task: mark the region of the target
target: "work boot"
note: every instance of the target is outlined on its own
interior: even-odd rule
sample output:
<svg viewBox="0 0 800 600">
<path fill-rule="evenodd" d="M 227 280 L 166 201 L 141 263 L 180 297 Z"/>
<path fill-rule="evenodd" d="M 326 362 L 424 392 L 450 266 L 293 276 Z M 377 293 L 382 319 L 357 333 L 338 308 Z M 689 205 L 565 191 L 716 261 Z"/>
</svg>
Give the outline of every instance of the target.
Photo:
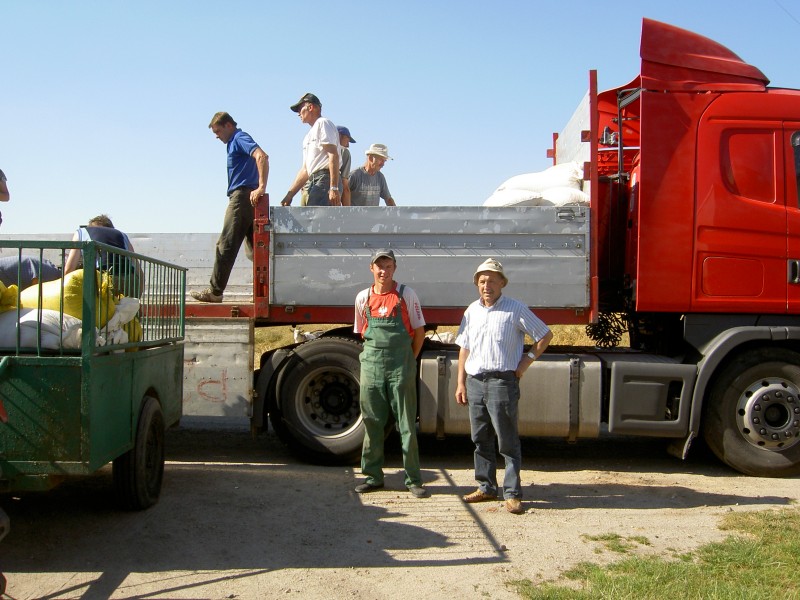
<svg viewBox="0 0 800 600">
<path fill-rule="evenodd" d="M 524 511 L 522 504 L 519 498 L 509 498 L 505 500 L 505 504 L 507 511 L 513 514 L 522 514 Z"/>
<path fill-rule="evenodd" d="M 208 288 L 199 292 L 193 290 L 190 295 L 195 299 L 201 302 L 216 303 L 221 303 L 223 298 L 223 294 L 215 294 L 212 289 Z"/>
<path fill-rule="evenodd" d="M 377 484 L 364 482 L 364 483 L 358 485 L 353 489 L 357 493 L 362 494 L 372 492 L 384 488 L 384 483 Z"/>
<path fill-rule="evenodd" d="M 416 498 L 426 498 L 430 496 L 429 491 L 425 487 L 417 485 L 413 485 L 408 487 L 409 492 Z"/>
</svg>

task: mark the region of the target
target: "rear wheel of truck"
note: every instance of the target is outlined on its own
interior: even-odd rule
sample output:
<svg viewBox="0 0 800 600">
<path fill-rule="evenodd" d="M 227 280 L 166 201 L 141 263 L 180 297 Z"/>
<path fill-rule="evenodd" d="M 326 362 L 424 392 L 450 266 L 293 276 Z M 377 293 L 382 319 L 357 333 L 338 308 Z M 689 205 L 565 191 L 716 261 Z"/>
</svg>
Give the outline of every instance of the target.
<svg viewBox="0 0 800 600">
<path fill-rule="evenodd" d="M 153 505 L 158 501 L 163 479 L 165 451 L 165 426 L 163 414 L 159 402 L 154 398 L 146 396 L 142 406 L 136 431 L 134 447 L 129 451 L 113 461 L 113 480 L 119 503 L 123 508 L 131 510 L 143 510 Z"/>
<path fill-rule="evenodd" d="M 350 339 L 332 337 L 312 340 L 297 347 L 282 368 L 278 377 L 276 388 L 278 401 L 277 412 L 272 415 L 272 423 L 283 439 L 297 452 L 308 460 L 325 464 L 354 462 L 360 455 L 364 434 L 359 404 L 360 344 Z"/>
<path fill-rule="evenodd" d="M 800 353 L 791 350 L 775 348 L 762 348 L 741 355 L 726 366 L 714 385 L 705 403 L 703 426 L 704 439 L 717 457 L 736 470 L 749 475 L 767 477 L 782 477 L 800 474 Z"/>
</svg>

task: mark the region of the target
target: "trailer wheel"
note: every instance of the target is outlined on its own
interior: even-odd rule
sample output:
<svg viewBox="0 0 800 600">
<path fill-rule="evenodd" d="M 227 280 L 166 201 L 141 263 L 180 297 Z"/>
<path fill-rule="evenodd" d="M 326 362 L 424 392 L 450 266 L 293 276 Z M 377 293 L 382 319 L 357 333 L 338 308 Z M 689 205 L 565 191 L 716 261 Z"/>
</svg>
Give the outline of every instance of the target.
<svg viewBox="0 0 800 600">
<path fill-rule="evenodd" d="M 153 505 L 158 501 L 163 479 L 165 448 L 165 427 L 163 414 L 159 403 L 155 398 L 146 397 L 140 412 L 133 449 L 113 461 L 113 478 L 118 500 L 122 507 L 129 510 L 143 510 Z"/>
<path fill-rule="evenodd" d="M 716 456 L 731 467 L 745 474 L 767 477 L 782 477 L 800 474 L 800 353 L 786 349 L 763 348 L 738 356 L 726 367 L 712 388 L 704 407 L 703 431 L 705 440 Z"/>
<path fill-rule="evenodd" d="M 297 347 L 281 370 L 277 384 L 277 414 L 273 414 L 273 425 L 290 446 L 308 460 L 327 464 L 352 462 L 360 456 L 364 433 L 359 404 L 360 344 L 350 339 L 332 337 L 312 340 Z"/>
</svg>

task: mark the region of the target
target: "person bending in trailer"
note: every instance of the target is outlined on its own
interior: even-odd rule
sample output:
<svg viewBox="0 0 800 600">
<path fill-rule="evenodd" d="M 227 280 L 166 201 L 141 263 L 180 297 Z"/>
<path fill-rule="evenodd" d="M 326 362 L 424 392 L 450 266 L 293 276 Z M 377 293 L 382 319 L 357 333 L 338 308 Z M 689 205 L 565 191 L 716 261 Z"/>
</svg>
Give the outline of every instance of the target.
<svg viewBox="0 0 800 600">
<path fill-rule="evenodd" d="M 99 252 L 97 268 L 104 271 L 110 271 L 114 277 L 115 290 L 127 296 L 140 297 L 143 274 L 141 267 L 135 259 Z M 72 237 L 73 241 L 96 241 L 120 249 L 134 252 L 134 248 L 127 235 L 114 227 L 113 223 L 107 215 L 103 214 L 91 219 L 87 225 L 79 228 Z M 69 253 L 64 268 L 64 275 L 83 267 L 83 257 L 81 249 L 73 248 Z"/>
<path fill-rule="evenodd" d="M 417 403 L 416 382 L 416 358 L 423 344 L 425 323 L 420 303 L 415 292 L 407 286 L 397 284 L 393 278 L 397 264 L 393 251 L 383 249 L 375 252 L 369 265 L 374 279 L 373 285 L 357 294 L 355 303 L 355 332 L 362 335 L 364 342 L 360 360 L 360 406 L 365 429 L 361 465 L 362 472 L 367 479 L 354 490 L 361 494 L 384 488 L 384 432 L 391 412 L 394 417 L 401 435 L 405 485 L 414 497 L 423 498 L 429 495 L 422 483 L 416 432 Z"/>
</svg>

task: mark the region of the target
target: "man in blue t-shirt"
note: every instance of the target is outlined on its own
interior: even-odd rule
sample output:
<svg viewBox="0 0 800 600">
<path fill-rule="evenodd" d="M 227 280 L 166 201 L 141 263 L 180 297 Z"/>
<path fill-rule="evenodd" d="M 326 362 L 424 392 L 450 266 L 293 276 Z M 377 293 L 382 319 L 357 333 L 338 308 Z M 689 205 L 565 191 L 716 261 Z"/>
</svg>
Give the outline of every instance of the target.
<svg viewBox="0 0 800 600">
<path fill-rule="evenodd" d="M 237 124 L 227 112 L 217 112 L 208 126 L 219 140 L 227 145 L 228 196 L 229 201 L 220 235 L 216 247 L 215 261 L 210 280 L 210 287 L 200 292 L 191 292 L 192 297 L 203 302 L 222 302 L 223 294 L 242 242 L 245 241 L 248 258 L 252 258 L 252 242 L 254 215 L 254 209 L 259 199 L 265 192 L 268 176 L 268 156 L 249 135 L 238 128 Z"/>
</svg>

